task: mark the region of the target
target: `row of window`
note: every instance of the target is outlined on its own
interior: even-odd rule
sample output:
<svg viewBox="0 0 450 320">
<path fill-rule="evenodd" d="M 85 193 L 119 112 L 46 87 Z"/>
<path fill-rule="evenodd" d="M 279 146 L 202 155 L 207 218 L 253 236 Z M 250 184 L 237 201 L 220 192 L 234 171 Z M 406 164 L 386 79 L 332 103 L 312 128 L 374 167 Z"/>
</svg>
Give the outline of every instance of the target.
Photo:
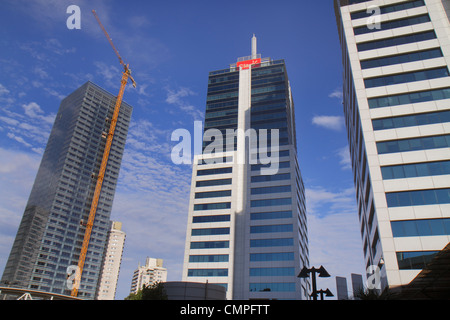
<svg viewBox="0 0 450 320">
<path fill-rule="evenodd" d="M 397 179 L 417 177 L 431 176 L 442 175 L 450 174 L 450 161 L 437 161 L 435 162 L 418 163 L 398 165 L 381 167 L 382 177 L 387 180 L 390 179 Z"/>
<path fill-rule="evenodd" d="M 194 236 L 201 236 L 220 235 L 228 235 L 230 232 L 230 228 L 224 227 L 226 228 L 212 228 L 196 229 L 192 229 L 191 231 L 191 235 Z"/>
<path fill-rule="evenodd" d="M 190 255 L 189 258 L 189 262 L 196 263 L 201 263 L 220 262 L 228 262 L 229 260 L 229 255 L 225 254 L 219 255 L 221 254 L 217 255 Z"/>
<path fill-rule="evenodd" d="M 250 277 L 256 276 L 260 277 L 271 276 L 295 276 L 295 268 L 293 267 L 275 267 L 273 268 L 251 268 L 249 269 L 249 273 Z"/>
<path fill-rule="evenodd" d="M 188 277 L 227 277 L 228 275 L 228 269 L 188 269 Z"/>
<path fill-rule="evenodd" d="M 432 101 L 436 101 L 444 99 L 450 99 L 450 88 L 445 88 L 441 89 L 427 90 L 425 91 L 417 92 L 386 96 L 368 99 L 369 108 L 375 108 L 388 107 L 407 104 L 425 102 Z"/>
<path fill-rule="evenodd" d="M 250 226 L 250 233 L 254 234 L 259 233 L 269 233 L 288 232 L 292 232 L 293 230 L 293 225 L 291 224 L 285 224 L 283 225 L 268 225 L 254 226 Z"/>
<path fill-rule="evenodd" d="M 229 241 L 202 241 L 198 242 L 191 242 L 190 247 L 190 249 L 214 249 L 225 248 L 229 248 Z"/>
<path fill-rule="evenodd" d="M 442 189 L 420 190 L 410 191 L 396 192 L 386 193 L 387 206 L 390 207 L 418 206 L 423 205 L 448 204 L 450 203 L 450 189 Z"/>
<path fill-rule="evenodd" d="M 417 269 L 422 269 L 439 253 L 435 251 L 423 251 L 421 252 L 397 252 L 397 257 L 398 265 L 400 270 Z"/>
<path fill-rule="evenodd" d="M 427 32 L 422 32 L 408 35 L 400 36 L 378 40 L 365 42 L 357 44 L 357 48 L 359 52 L 376 49 L 406 44 L 429 40 L 436 39 L 436 35 L 434 31 L 425 31 Z"/>
<path fill-rule="evenodd" d="M 231 202 L 225 202 L 223 203 L 216 203 L 198 204 L 194 204 L 194 211 L 213 210 L 230 209 L 231 207 Z"/>
<path fill-rule="evenodd" d="M 423 23 L 430 22 L 430 19 L 427 13 L 426 15 L 421 15 L 412 17 L 404 18 L 396 20 L 388 21 L 380 23 L 380 28 L 373 28 L 371 29 L 366 25 L 359 27 L 354 27 L 354 34 L 359 35 L 374 32 L 387 30 L 397 28 Z"/>
<path fill-rule="evenodd" d="M 383 154 L 392 153 L 413 151 L 422 150 L 450 147 L 450 133 L 449 135 L 445 135 L 426 137 L 422 137 L 399 140 L 377 142 L 377 149 L 379 154 Z"/>
<path fill-rule="evenodd" d="M 263 207 L 272 206 L 291 205 L 292 203 L 292 199 L 290 198 L 280 198 L 278 199 L 271 199 L 255 200 L 251 200 L 251 207 Z"/>
<path fill-rule="evenodd" d="M 249 286 L 249 291 L 252 292 L 295 292 L 295 283 L 250 283 Z"/>
<path fill-rule="evenodd" d="M 365 87 L 370 88 L 399 84 L 418 81 L 427 80 L 445 77 L 449 77 L 449 73 L 447 67 L 442 67 L 433 69 L 416 71 L 392 75 L 370 78 L 364 79 Z"/>
<path fill-rule="evenodd" d="M 291 192 L 291 185 L 286 185 L 284 186 L 277 186 L 265 187 L 255 188 L 251 188 L 251 193 L 252 195 L 267 194 L 276 193 Z"/>
<path fill-rule="evenodd" d="M 405 1 L 401 3 L 391 4 L 393 5 L 388 5 L 380 7 L 380 9 L 379 13 L 382 14 L 405 10 L 413 8 L 420 7 L 425 5 L 424 0 L 416 0 L 414 1 Z M 356 11 L 351 13 L 351 19 L 353 20 L 363 18 L 367 18 L 373 15 L 373 11 L 372 13 L 369 9 L 369 13 L 367 9 L 364 9 L 366 10 Z"/>
<path fill-rule="evenodd" d="M 433 124 L 440 123 L 450 122 L 450 110 L 443 111 L 426 113 L 408 115 L 404 116 L 392 117 L 372 120 L 373 130 L 382 130 L 414 126 Z"/>
<path fill-rule="evenodd" d="M 226 222 L 230 221 L 230 216 L 229 214 L 227 215 L 222 215 L 204 216 L 197 216 L 193 217 L 193 223 L 205 223 L 222 222 Z"/>
<path fill-rule="evenodd" d="M 274 253 L 251 253 L 250 256 L 250 260 L 251 262 L 272 261 L 293 261 L 294 259 L 294 253 L 292 252 L 278 252 Z"/>
<path fill-rule="evenodd" d="M 250 219 L 253 220 L 259 220 L 274 219 L 278 219 L 291 218 L 292 216 L 292 212 L 293 211 L 290 210 L 286 211 L 279 211 L 265 212 L 261 212 L 251 213 L 250 215 Z"/>
<path fill-rule="evenodd" d="M 362 60 L 360 63 L 362 69 L 366 69 L 385 66 L 405 63 L 424 60 L 442 57 L 444 57 L 440 48 L 431 49 L 422 51 L 414 52 L 407 53 L 372 59 L 368 60 Z"/>
<path fill-rule="evenodd" d="M 446 218 L 442 219 L 430 219 L 416 220 L 394 221 L 391 222 L 391 226 L 394 237 L 408 237 L 427 236 L 431 236 L 450 235 L 450 218 Z"/>
<path fill-rule="evenodd" d="M 230 178 L 228 179 L 219 179 L 215 180 L 197 181 L 196 183 L 196 187 L 201 187 L 218 186 L 227 185 L 231 185 L 232 181 L 232 179 Z"/>
<path fill-rule="evenodd" d="M 214 197 L 224 197 L 231 196 L 231 190 L 223 190 L 221 191 L 202 192 L 195 193 L 195 199 L 216 198 Z"/>
<path fill-rule="evenodd" d="M 263 182 L 275 181 L 288 180 L 291 178 L 290 175 L 290 173 L 286 173 L 284 174 L 266 175 L 257 176 L 253 176 L 251 177 L 251 181 L 252 183 Z"/>
<path fill-rule="evenodd" d="M 293 238 L 276 238 L 272 239 L 251 239 L 250 242 L 250 246 L 251 248 L 262 247 L 274 247 L 289 246 L 293 246 L 294 242 L 293 243 Z"/>
</svg>

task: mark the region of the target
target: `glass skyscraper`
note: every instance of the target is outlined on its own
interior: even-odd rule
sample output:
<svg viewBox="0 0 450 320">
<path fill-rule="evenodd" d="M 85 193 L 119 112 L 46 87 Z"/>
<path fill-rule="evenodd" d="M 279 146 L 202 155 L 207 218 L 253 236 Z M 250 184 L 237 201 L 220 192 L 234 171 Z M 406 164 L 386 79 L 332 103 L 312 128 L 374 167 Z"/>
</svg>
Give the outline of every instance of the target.
<svg viewBox="0 0 450 320">
<path fill-rule="evenodd" d="M 71 294 L 67 283 L 68 266 L 77 266 L 96 181 L 96 176 L 99 171 L 108 132 L 115 105 L 116 97 L 91 82 L 87 82 L 62 101 L 53 126 L 37 175 L 6 266 L 1 281 L 15 287 L 38 290 L 52 293 Z M 132 111 L 132 107 L 123 102 L 121 107 L 104 179 L 78 295 L 79 298 L 94 299 L 99 280 L 103 255 L 110 225 L 110 216 L 124 148 Z"/>
<path fill-rule="evenodd" d="M 450 0 L 434 0 L 388 1 L 334 0 L 339 36 L 342 49 L 344 110 L 357 197 L 358 211 L 366 266 L 371 275 L 377 268 L 380 272 L 380 289 L 405 285 L 412 281 L 431 259 L 450 242 L 450 78 L 449 74 L 450 54 Z"/>
<path fill-rule="evenodd" d="M 240 58 L 227 69 L 209 72 L 209 76 L 204 128 L 203 153 L 194 157 L 183 273 L 183 281 L 221 284 L 227 288 L 227 299 L 307 299 L 310 289 L 308 281 L 296 277 L 304 266 L 308 266 L 308 245 L 305 200 L 305 192 L 297 160 L 294 106 L 285 61 L 262 58 L 256 51 L 256 37 L 252 38 L 252 56 Z"/>
</svg>

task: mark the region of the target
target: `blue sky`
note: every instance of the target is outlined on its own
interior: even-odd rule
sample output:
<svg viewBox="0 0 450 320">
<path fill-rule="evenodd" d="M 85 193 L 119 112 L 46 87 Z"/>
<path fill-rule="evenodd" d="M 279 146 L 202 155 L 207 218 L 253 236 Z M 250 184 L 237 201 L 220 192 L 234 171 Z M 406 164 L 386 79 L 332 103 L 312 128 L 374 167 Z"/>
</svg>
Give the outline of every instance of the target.
<svg viewBox="0 0 450 320">
<path fill-rule="evenodd" d="M 318 281 L 319 287 L 329 288 L 336 294 L 334 276 L 350 277 L 350 273 L 364 273 L 364 264 L 341 100 L 342 75 L 341 56 L 332 0 L 307 1 L 281 0 L 276 2 L 263 0 L 229 1 L 210 0 L 174 1 L 3 0 L 0 15 L 0 269 L 2 273 L 19 224 L 61 99 L 89 80 L 117 95 L 120 86 L 121 66 L 91 12 L 94 8 L 122 56 L 130 64 L 138 88 L 127 87 L 124 98 L 134 109 L 111 218 L 122 222 L 127 237 L 116 299 L 121 299 L 128 295 L 133 270 L 148 257 L 162 258 L 168 270 L 168 280 L 181 280 L 191 174 L 190 166 L 173 164 L 170 157 L 171 149 L 177 144 L 170 139 L 172 131 L 182 128 L 193 132 L 194 121 L 202 120 L 205 107 L 208 72 L 226 68 L 239 57 L 250 55 L 252 33 L 258 37 L 258 53 L 274 59 L 285 59 L 295 104 L 299 163 L 306 189 L 311 266 L 325 266 L 333 278 Z M 81 10 L 81 29 L 69 30 L 66 25 L 68 5 L 78 5 Z"/>
</svg>

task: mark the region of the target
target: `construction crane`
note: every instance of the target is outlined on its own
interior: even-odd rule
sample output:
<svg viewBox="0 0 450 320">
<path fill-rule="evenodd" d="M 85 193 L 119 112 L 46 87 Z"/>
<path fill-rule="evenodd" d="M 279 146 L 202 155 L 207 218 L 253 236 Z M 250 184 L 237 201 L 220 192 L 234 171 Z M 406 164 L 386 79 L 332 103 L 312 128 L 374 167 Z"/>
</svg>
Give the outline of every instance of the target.
<svg viewBox="0 0 450 320">
<path fill-rule="evenodd" d="M 86 225 L 85 223 L 86 228 L 78 263 L 78 269 L 75 275 L 74 281 L 71 293 L 71 296 L 75 297 L 77 296 L 88 248 L 99 199 L 101 191 L 112 142 L 119 113 L 125 88 L 129 80 L 133 81 L 132 84 L 136 89 L 136 83 L 131 75 L 131 70 L 129 69 L 129 65 L 124 63 L 120 55 L 97 15 L 94 9 L 92 12 L 108 40 L 124 69 L 121 82 L 119 93 L 116 100 L 115 107 L 109 130 L 109 132 L 106 137 L 106 142 L 101 164 L 97 179 L 94 193 L 88 218 Z"/>
</svg>

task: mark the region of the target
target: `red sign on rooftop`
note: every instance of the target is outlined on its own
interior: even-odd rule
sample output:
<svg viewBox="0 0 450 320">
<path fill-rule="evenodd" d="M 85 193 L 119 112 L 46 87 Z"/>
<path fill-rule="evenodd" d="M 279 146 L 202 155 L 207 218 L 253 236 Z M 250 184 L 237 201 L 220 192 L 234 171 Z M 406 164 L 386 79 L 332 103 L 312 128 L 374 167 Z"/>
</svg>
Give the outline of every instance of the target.
<svg viewBox="0 0 450 320">
<path fill-rule="evenodd" d="M 248 69 L 253 65 L 257 65 L 261 64 L 261 58 L 256 58 L 258 59 L 254 59 L 243 61 L 237 62 L 237 66 L 238 70 L 241 66 L 243 70 Z"/>
</svg>

